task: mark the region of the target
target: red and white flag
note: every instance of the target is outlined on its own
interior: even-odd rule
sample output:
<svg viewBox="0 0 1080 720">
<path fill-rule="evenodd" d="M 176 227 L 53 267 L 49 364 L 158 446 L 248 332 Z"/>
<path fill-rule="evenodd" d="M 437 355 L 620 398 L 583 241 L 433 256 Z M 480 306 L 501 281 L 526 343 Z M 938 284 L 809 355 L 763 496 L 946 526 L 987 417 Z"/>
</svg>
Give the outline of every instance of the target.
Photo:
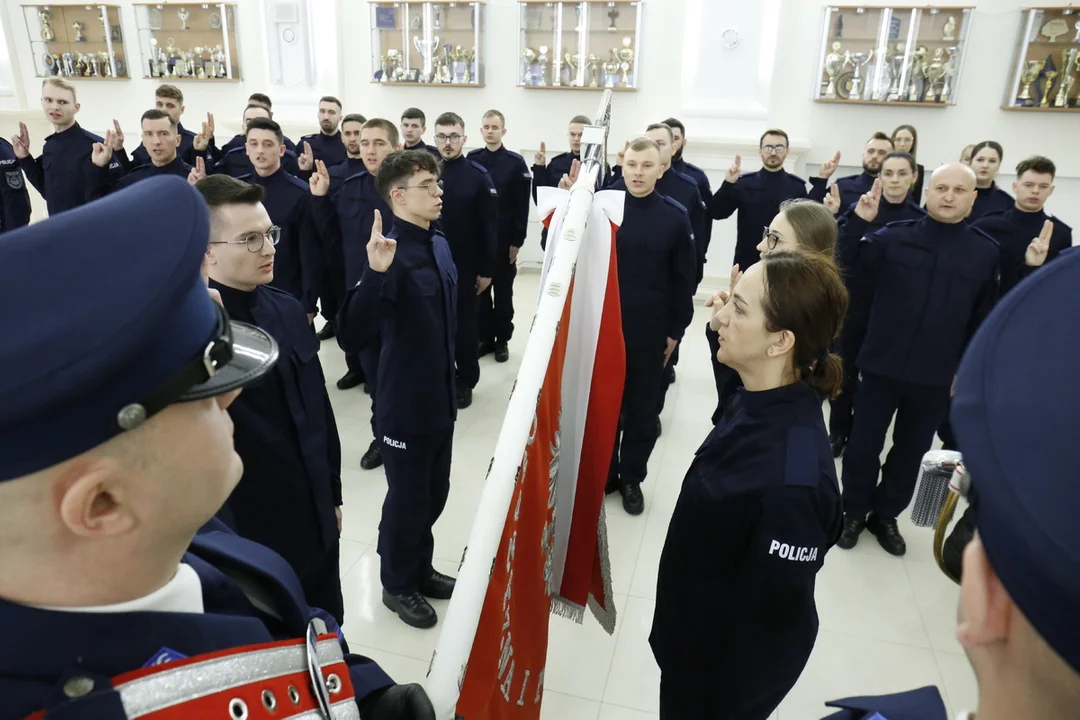
<svg viewBox="0 0 1080 720">
<path fill-rule="evenodd" d="M 590 607 L 603 627 L 612 633 L 615 625 L 603 507 L 604 491 L 615 439 L 625 376 L 625 345 L 622 332 L 615 245 L 615 235 L 622 220 L 624 193 L 604 190 L 594 195 L 571 283 L 537 405 L 536 415 L 519 471 L 457 706 L 457 713 L 467 720 L 537 720 L 540 714 L 550 612 L 582 622 L 585 608 Z M 538 187 L 537 207 L 548 229 L 549 244 L 545 258 L 545 278 L 559 238 L 569 201 L 568 191 Z"/>
</svg>

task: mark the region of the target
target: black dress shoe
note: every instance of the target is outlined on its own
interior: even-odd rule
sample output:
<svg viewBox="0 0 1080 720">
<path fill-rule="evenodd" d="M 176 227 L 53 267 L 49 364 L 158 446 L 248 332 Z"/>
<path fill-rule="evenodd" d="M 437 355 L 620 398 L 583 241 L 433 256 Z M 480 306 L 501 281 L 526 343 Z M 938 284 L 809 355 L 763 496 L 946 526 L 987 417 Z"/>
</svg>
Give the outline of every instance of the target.
<svg viewBox="0 0 1080 720">
<path fill-rule="evenodd" d="M 837 434 L 832 434 L 830 437 L 830 442 L 834 459 L 842 457 L 848 442 L 848 437 Z"/>
<path fill-rule="evenodd" d="M 381 452 L 378 440 L 373 440 L 368 449 L 362 457 L 360 463 L 361 468 L 365 470 L 369 470 L 377 468 L 383 464 L 383 460 L 381 456 Z"/>
<path fill-rule="evenodd" d="M 619 489 L 623 497 L 623 506 L 625 511 L 630 515 L 639 515 L 643 513 L 644 507 L 644 499 L 638 482 L 624 482 Z"/>
<path fill-rule="evenodd" d="M 323 341 L 331 339 L 335 337 L 336 331 L 333 323 L 328 321 L 316 335 L 319 340 Z"/>
<path fill-rule="evenodd" d="M 368 395 L 372 394 L 371 393 L 371 388 L 369 383 L 365 382 L 363 386 L 363 392 Z"/>
<path fill-rule="evenodd" d="M 447 600 L 451 599 L 456 583 L 456 579 L 442 574 L 437 571 L 433 571 L 431 576 L 420 584 L 420 593 L 425 597 L 438 600 Z"/>
<path fill-rule="evenodd" d="M 507 343 L 501 342 L 495 345 L 494 353 L 496 362 L 501 363 L 506 363 L 509 359 L 509 353 Z"/>
<path fill-rule="evenodd" d="M 852 549 L 858 542 L 859 536 L 866 526 L 865 518 L 844 514 L 842 534 L 835 545 L 843 549 Z"/>
<path fill-rule="evenodd" d="M 434 627 L 437 622 L 437 614 L 425 597 L 418 592 L 405 595 L 393 595 L 384 589 L 382 593 L 383 604 L 389 609 L 398 615 L 403 622 L 413 627 L 423 629 Z"/>
<path fill-rule="evenodd" d="M 656 420 L 656 436 L 657 438 L 661 437 L 663 430 L 662 424 L 659 416 Z"/>
<path fill-rule="evenodd" d="M 899 532 L 896 519 L 890 518 L 881 518 L 871 514 L 866 523 L 866 528 L 877 537 L 879 544 L 890 554 L 896 556 L 903 556 L 906 552 L 906 543 Z"/>
<path fill-rule="evenodd" d="M 458 409 L 466 409 L 472 404 L 473 390 L 469 388 L 459 388 L 457 391 L 457 405 Z"/>
<path fill-rule="evenodd" d="M 340 390 L 348 390 L 357 387 L 365 382 L 362 373 L 350 370 L 336 382 L 336 387 Z"/>
<path fill-rule="evenodd" d="M 676 380 L 676 375 L 674 366 L 669 366 L 670 370 L 666 374 L 667 384 L 674 384 Z"/>
<path fill-rule="evenodd" d="M 478 350 L 478 357 L 483 357 L 495 351 L 496 347 L 495 343 L 492 341 L 483 341 L 479 343 Z"/>
</svg>

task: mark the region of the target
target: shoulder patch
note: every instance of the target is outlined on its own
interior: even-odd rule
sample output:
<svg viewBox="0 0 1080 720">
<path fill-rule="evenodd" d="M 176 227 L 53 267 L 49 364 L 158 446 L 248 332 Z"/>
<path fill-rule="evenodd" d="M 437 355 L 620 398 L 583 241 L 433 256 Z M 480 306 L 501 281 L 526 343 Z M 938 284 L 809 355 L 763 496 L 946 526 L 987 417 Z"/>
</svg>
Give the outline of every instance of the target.
<svg viewBox="0 0 1080 720">
<path fill-rule="evenodd" d="M 470 164 L 484 174 L 488 174 L 488 169 L 479 162 L 470 160 Z"/>
<path fill-rule="evenodd" d="M 982 228 L 972 225 L 968 225 L 969 229 L 977 236 L 992 243 L 995 249 L 1000 249 L 1000 243 Z"/>
<path fill-rule="evenodd" d="M 291 174 L 286 171 L 285 175 L 290 184 L 306 192 L 310 192 L 310 184 Z"/>
<path fill-rule="evenodd" d="M 342 185 L 351 181 L 360 179 L 366 176 L 370 173 L 365 169 L 346 177 L 342 181 Z"/>
<path fill-rule="evenodd" d="M 246 151 L 246 146 L 239 146 L 229 150 L 224 154 L 229 155 L 240 152 Z"/>
<path fill-rule="evenodd" d="M 819 483 L 820 470 L 819 465 L 819 438 L 814 429 L 806 426 L 793 426 L 788 428 L 785 452 L 784 486 L 793 486 L 816 487 Z"/>
<path fill-rule="evenodd" d="M 520 154 L 511 150 L 507 149 L 506 152 L 509 156 L 524 163 L 525 162 L 524 157 Z"/>
<path fill-rule="evenodd" d="M 687 213 L 687 209 L 682 204 L 668 196 L 662 194 L 662 198 L 669 204 L 673 206 L 685 214 Z"/>
</svg>

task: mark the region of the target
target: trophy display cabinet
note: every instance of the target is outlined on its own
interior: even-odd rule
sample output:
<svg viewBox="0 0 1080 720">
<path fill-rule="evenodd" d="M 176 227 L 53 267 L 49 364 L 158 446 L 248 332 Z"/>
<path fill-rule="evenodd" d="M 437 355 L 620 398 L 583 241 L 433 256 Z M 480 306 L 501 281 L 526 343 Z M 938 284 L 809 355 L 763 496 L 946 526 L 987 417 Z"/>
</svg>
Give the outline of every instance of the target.
<svg viewBox="0 0 1080 720">
<path fill-rule="evenodd" d="M 370 3 L 371 13 L 372 82 L 396 84 L 456 87 L 484 87 L 483 43 L 485 2 L 423 2 L 404 0 L 398 2 L 375 1 Z"/>
<path fill-rule="evenodd" d="M 638 0 L 586 0 L 582 2 L 539 2 L 532 0 L 521 0 L 520 4 L 520 33 L 518 86 L 528 89 L 593 90 L 637 91 L 639 85 L 640 50 L 642 3 Z"/>
<path fill-rule="evenodd" d="M 239 81 L 241 77 L 236 23 L 237 5 L 221 3 L 141 3 L 134 6 L 142 59 L 142 77 L 171 81 Z"/>
<path fill-rule="evenodd" d="M 825 8 L 819 63 L 813 94 L 814 101 L 831 103 L 880 104 L 933 107 L 945 107 L 957 103 L 966 44 L 972 17 L 972 7 L 889 7 L 833 6 Z"/>
<path fill-rule="evenodd" d="M 1066 7 L 1030 8 L 1021 11 L 1021 20 L 1015 60 L 1002 107 L 1007 110 L 1055 112 L 1080 112 L 1080 8 Z"/>
<path fill-rule="evenodd" d="M 60 77 L 67 79 L 129 79 L 120 20 L 120 8 L 114 5 L 90 4 L 86 5 L 26 5 L 22 7 L 30 42 L 36 76 L 41 78 Z"/>
</svg>

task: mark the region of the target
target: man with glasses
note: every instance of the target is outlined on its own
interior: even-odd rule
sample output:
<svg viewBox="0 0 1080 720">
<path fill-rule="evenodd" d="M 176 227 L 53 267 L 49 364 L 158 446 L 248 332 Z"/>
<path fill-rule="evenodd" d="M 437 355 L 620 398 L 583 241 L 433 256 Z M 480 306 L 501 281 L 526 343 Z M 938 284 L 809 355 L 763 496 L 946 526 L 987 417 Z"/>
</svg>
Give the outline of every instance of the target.
<svg viewBox="0 0 1080 720">
<path fill-rule="evenodd" d="M 437 624 L 437 616 L 427 599 L 448 600 L 456 582 L 432 568 L 434 543 L 432 528 L 444 509 L 449 490 L 454 427 L 457 413 L 454 372 L 457 286 L 463 278 L 472 289 L 472 278 L 459 276 L 446 239 L 433 225 L 444 208 L 437 160 L 424 150 L 394 152 L 382 161 L 376 181 L 378 191 L 393 211 L 393 227 L 383 234 L 384 220 L 376 210 L 366 251 L 369 260 L 358 283 L 348 291 L 339 319 L 339 341 L 346 352 L 360 352 L 379 347 L 376 396 L 393 400 L 378 404 L 377 424 L 382 437 L 387 486 L 378 537 L 383 603 L 411 627 L 430 628 Z"/>
<path fill-rule="evenodd" d="M 757 247 L 761 239 L 761 229 L 770 225 L 782 202 L 789 199 L 807 197 L 806 180 L 788 173 L 784 168 L 790 145 L 787 132 L 777 129 L 769 129 L 759 139 L 762 170 L 740 176 L 742 158 L 737 155 L 723 182 L 711 199 L 710 207 L 713 220 L 727 219 L 738 210 L 736 246 L 733 263 L 743 269 L 761 259 Z M 824 196 L 827 179 L 834 173 L 839 163 L 839 152 L 833 160 L 824 164 L 818 177 L 811 180 L 813 191 L 810 196 L 820 201 Z"/>
<path fill-rule="evenodd" d="M 288 561 L 300 579 L 307 601 L 331 614 L 340 626 L 345 619 L 338 563 L 341 525 L 341 451 L 339 437 L 318 354 L 318 341 L 310 330 L 304 310 L 293 296 L 268 285 L 274 278 L 275 247 L 281 236 L 262 203 L 264 189 L 221 174 L 201 180 L 197 187 L 209 207 L 211 234 L 205 260 L 211 287 L 218 291 L 230 318 L 259 327 L 276 340 L 282 358 L 262 381 L 248 388 L 229 408 L 236 452 L 244 464 L 244 475 L 227 501 L 222 516 L 241 536 L 270 547 Z"/>
<path fill-rule="evenodd" d="M 267 118 L 254 118 L 248 123 L 246 153 L 255 173 L 242 176 L 241 180 L 264 188 L 267 209 L 274 224 L 280 228 L 281 242 L 277 250 L 276 267 L 270 284 L 291 294 L 301 302 L 311 324 L 316 312 L 323 265 L 323 250 L 311 212 L 311 198 L 308 184 L 285 171 L 280 163 L 285 150 L 281 128 L 276 122 Z"/>
<path fill-rule="evenodd" d="M 445 189 L 442 216 L 440 223 L 451 250 L 459 275 L 457 309 L 458 315 L 456 349 L 458 408 L 463 409 L 471 406 L 473 391 L 480 378 L 477 297 L 491 285 L 498 243 L 499 212 L 498 193 L 485 166 L 464 157 L 463 150 L 466 139 L 462 117 L 448 111 L 437 118 L 435 125 L 437 147 L 443 159 L 442 179 Z"/>
</svg>

